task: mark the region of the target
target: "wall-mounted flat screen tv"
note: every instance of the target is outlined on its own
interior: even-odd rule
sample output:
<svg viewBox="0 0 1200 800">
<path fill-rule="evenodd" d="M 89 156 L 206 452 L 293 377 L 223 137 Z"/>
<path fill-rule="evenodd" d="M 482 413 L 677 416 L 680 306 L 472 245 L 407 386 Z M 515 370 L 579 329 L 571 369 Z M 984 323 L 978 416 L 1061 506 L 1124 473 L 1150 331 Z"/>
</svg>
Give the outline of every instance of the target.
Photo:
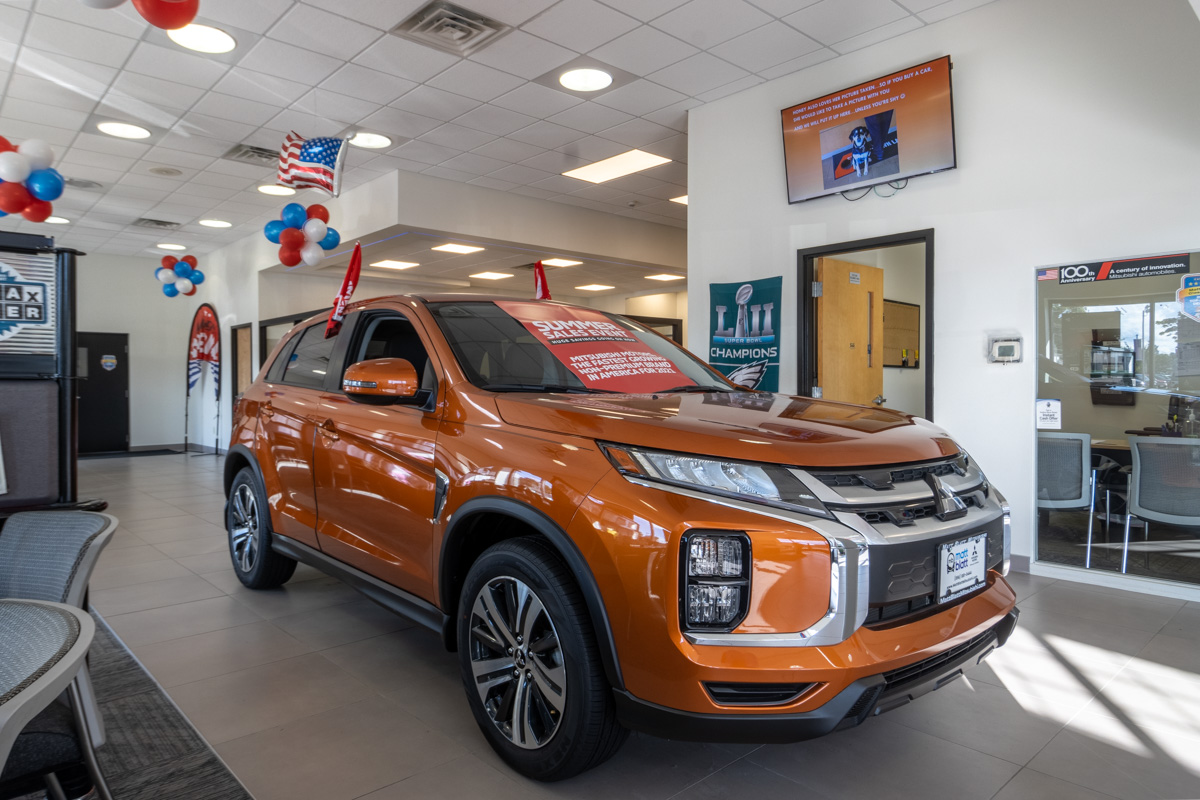
<svg viewBox="0 0 1200 800">
<path fill-rule="evenodd" d="M 789 202 L 793 203 L 956 167 L 949 55 L 782 110 L 783 139 Z"/>
</svg>

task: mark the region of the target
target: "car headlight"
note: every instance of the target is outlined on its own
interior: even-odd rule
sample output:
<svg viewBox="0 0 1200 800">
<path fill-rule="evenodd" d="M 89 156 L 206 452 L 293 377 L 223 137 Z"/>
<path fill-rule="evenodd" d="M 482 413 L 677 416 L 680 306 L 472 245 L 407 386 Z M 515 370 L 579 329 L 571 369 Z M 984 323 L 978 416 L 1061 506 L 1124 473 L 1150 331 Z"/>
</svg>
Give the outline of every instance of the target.
<svg viewBox="0 0 1200 800">
<path fill-rule="evenodd" d="M 786 468 L 772 464 L 732 461 L 680 453 L 650 450 L 626 445 L 603 444 L 602 448 L 618 471 L 627 477 L 688 488 L 720 496 L 745 500 L 832 519 L 832 515 L 808 488 Z"/>
</svg>

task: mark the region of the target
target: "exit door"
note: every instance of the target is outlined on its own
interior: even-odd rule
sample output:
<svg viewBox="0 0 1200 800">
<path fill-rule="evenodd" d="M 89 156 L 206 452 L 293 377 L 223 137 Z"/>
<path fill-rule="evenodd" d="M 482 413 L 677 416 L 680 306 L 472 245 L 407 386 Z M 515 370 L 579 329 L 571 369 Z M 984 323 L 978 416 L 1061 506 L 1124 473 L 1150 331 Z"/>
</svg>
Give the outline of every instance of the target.
<svg viewBox="0 0 1200 800">
<path fill-rule="evenodd" d="M 820 257 L 816 262 L 815 278 L 821 285 L 820 296 L 816 298 L 817 346 L 817 384 L 821 389 L 823 398 L 862 405 L 883 404 L 883 269 Z"/>
<path fill-rule="evenodd" d="M 78 428 L 79 452 L 83 454 L 127 451 L 129 447 L 129 376 L 128 333 L 77 333 L 78 409 Z"/>
</svg>

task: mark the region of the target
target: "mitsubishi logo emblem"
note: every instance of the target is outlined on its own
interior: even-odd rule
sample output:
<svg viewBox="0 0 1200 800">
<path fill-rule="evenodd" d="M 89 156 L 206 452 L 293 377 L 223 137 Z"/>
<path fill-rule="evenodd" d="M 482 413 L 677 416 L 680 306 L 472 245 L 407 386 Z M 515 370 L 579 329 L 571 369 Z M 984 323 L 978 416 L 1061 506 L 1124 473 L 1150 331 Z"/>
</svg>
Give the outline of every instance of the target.
<svg viewBox="0 0 1200 800">
<path fill-rule="evenodd" d="M 940 477 L 931 473 L 925 473 L 925 480 L 933 490 L 936 507 L 936 517 L 943 521 L 959 518 L 967 514 L 968 509 L 964 502 L 942 481 Z"/>
</svg>

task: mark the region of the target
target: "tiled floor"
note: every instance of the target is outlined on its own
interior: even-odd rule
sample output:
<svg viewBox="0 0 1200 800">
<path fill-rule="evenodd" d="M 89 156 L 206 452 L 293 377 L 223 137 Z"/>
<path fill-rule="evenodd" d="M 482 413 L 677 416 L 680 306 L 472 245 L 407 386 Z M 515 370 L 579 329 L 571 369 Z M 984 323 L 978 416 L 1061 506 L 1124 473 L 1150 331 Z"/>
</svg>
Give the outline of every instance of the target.
<svg viewBox="0 0 1200 800">
<path fill-rule="evenodd" d="M 338 582 L 305 567 L 281 590 L 256 593 L 242 588 L 230 570 L 223 529 L 219 460 L 212 456 L 161 456 L 82 461 L 81 495 L 105 497 L 122 525 L 92 579 L 92 602 L 259 800 L 446 798 L 795 798 L 995 798 L 999 799 L 1200 798 L 1200 605 L 1016 574 L 1010 577 L 1021 598 L 1022 620 L 1010 643 L 964 680 L 851 731 L 801 744 L 757 747 L 676 743 L 634 734 L 614 760 L 574 780 L 552 785 L 533 784 L 507 770 L 484 743 L 467 708 L 455 661 L 434 635 L 378 608 Z"/>
</svg>

